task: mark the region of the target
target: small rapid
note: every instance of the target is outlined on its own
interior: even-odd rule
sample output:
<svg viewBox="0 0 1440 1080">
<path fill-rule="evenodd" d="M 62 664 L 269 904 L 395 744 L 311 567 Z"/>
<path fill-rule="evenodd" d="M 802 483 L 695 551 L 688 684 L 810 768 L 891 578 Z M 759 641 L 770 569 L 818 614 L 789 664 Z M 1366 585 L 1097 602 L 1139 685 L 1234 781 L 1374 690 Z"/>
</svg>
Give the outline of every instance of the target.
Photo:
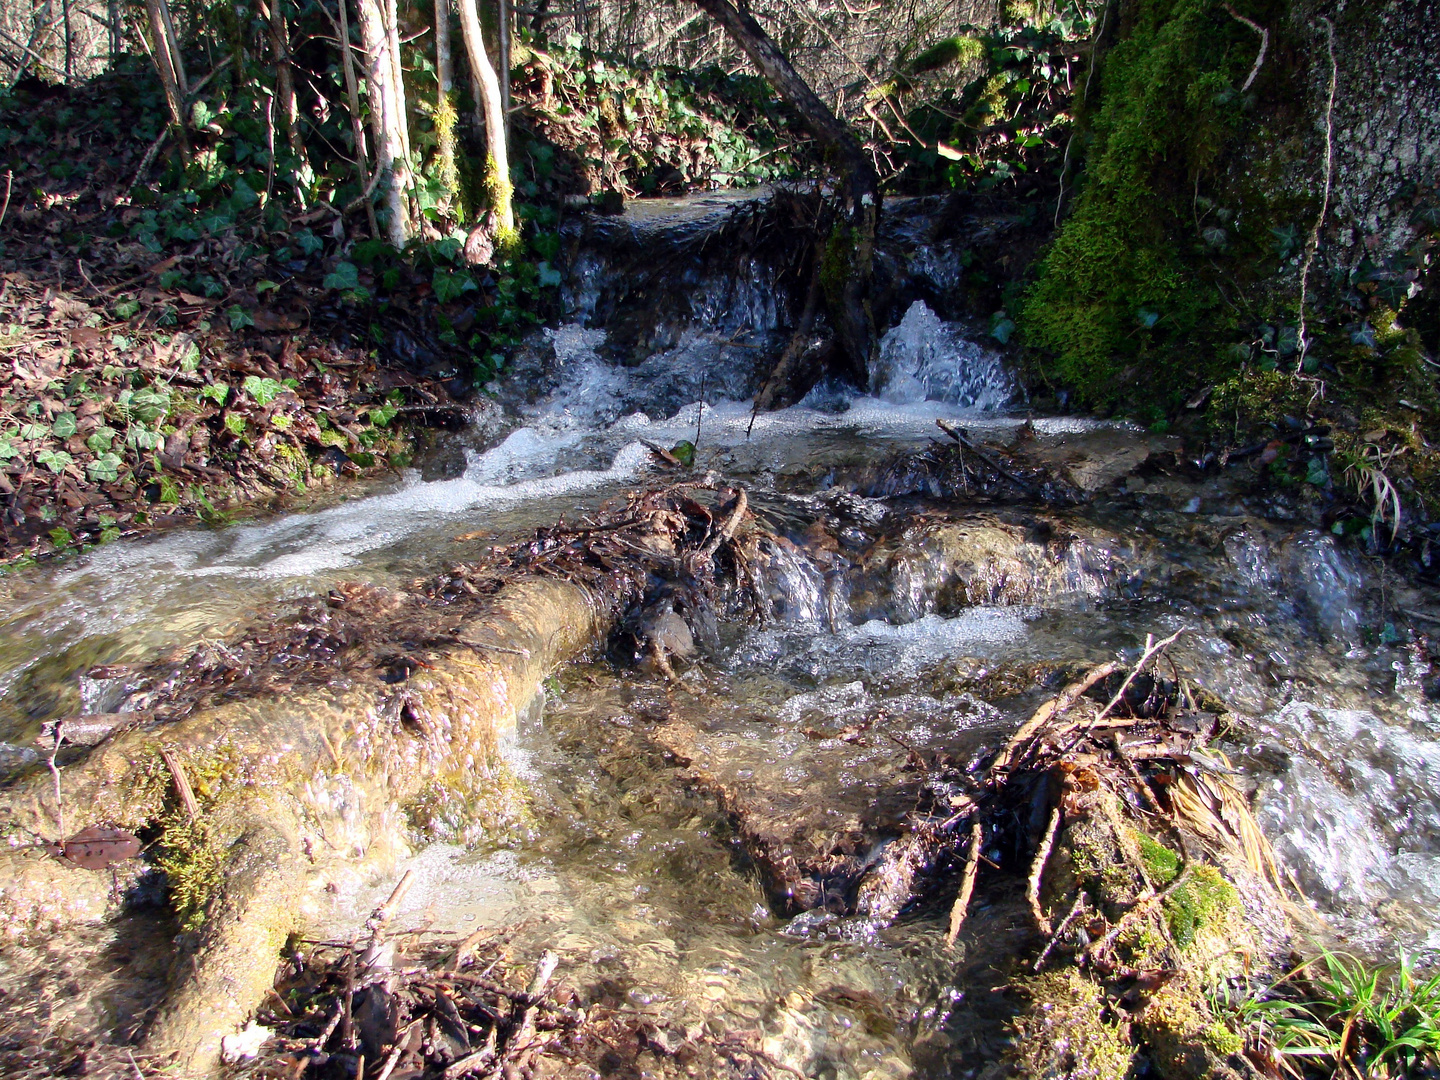
<svg viewBox="0 0 1440 1080">
<path fill-rule="evenodd" d="M 469 432 L 369 494 L 312 511 L 110 545 L 12 582 L 0 633 L 0 768 L 35 762 L 34 736 L 42 720 L 111 707 L 82 676 L 95 666 L 135 663 L 212 638 L 268 605 L 358 580 L 397 587 L 463 560 L 474 545 L 513 541 L 562 518 L 571 522 L 639 485 L 674 481 L 656 450 L 695 443 L 694 474 L 741 486 L 780 539 L 760 550 L 761 599 L 749 623 L 725 622 L 674 684 L 600 658 L 561 671 L 503 750 L 515 797 L 501 817 L 416 834 L 400 867 L 339 882 L 324 935 L 355 934 L 404 868 L 417 875 L 396 922 L 461 935 L 489 925 L 523 955 L 552 949 L 569 958 L 575 981 L 609 985 L 667 1030 L 756 1031 L 772 1059 L 810 1076 L 944 1075 L 1001 1052 L 984 948 L 959 956 L 944 949 L 944 911 L 923 905 L 894 921 L 836 914 L 822 903 L 790 918 L 761 885 L 736 836 L 733 792 L 796 850 L 884 834 L 903 812 L 893 781 L 911 755 L 978 756 L 1015 728 L 1062 672 L 1108 659 L 1136 660 L 1147 637 L 1182 631 L 1173 662 L 1237 713 L 1227 749 L 1284 868 L 1346 945 L 1378 954 L 1440 947 L 1440 696 L 1427 639 L 1395 630 L 1396 591 L 1331 535 L 1266 516 L 1225 485 L 1117 474 L 1076 506 L 967 505 L 922 475 L 900 493 L 878 471 L 898 455 L 924 453 L 943 419 L 979 444 L 1028 444 L 1080 477 L 1087 462 L 1150 458 L 1160 443 L 1120 423 L 1027 416 L 1016 381 L 975 328 L 915 297 L 885 336 L 864 391 L 822 383 L 791 408 L 753 416 L 749 402 L 792 315 L 763 259 L 695 266 L 684 310 L 666 309 L 640 330 L 625 306 L 634 266 L 609 251 L 580 253 L 566 282 L 571 321 L 533 334 L 510 371 L 486 389 L 505 419 Z M 608 225 L 632 241 L 690 243 L 731 201 Z M 930 253 L 914 262 L 938 281 L 947 264 Z"/>
</svg>

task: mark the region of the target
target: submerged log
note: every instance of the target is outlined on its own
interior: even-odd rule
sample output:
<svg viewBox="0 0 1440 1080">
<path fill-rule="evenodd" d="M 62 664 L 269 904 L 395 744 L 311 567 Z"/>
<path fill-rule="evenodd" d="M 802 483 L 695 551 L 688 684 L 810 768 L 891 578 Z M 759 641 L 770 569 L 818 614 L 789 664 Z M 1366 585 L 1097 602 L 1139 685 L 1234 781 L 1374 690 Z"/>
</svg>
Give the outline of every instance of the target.
<svg viewBox="0 0 1440 1080">
<path fill-rule="evenodd" d="M 395 812 L 429 780 L 475 774 L 493 759 L 497 740 L 510 731 L 550 670 L 602 637 L 606 616 L 587 588 L 557 579 L 521 579 L 506 586 L 484 612 L 465 622 L 459 636 L 468 641 L 436 653 L 398 689 L 375 677 L 294 694 L 219 704 L 167 725 L 152 724 L 119 732 L 82 761 L 62 771 L 62 794 L 71 820 L 141 829 L 163 822 L 172 799 L 172 777 L 159 757 L 163 750 L 213 785 L 202 821 L 206 845 L 220 869 L 194 945 L 177 959 L 173 985 L 145 1040 L 146 1051 L 172 1060 L 188 1074 L 207 1072 L 218 1058 L 221 1038 L 236 1031 L 271 984 L 283 941 L 318 903 L 329 869 L 357 858 L 384 861 L 394 854 Z M 107 878 L 77 870 L 53 870 L 34 849 L 0 855 L 3 931 L 13 939 L 39 930 L 52 934 L 74 919 L 93 924 L 103 910 Z M 11 830 L 41 836 L 54 832 L 55 814 L 51 776 L 42 770 L 19 780 L 0 796 L 0 822 Z M 341 822 L 327 799 L 336 780 L 350 786 L 367 820 Z M 361 841 L 360 854 L 340 839 Z"/>
</svg>

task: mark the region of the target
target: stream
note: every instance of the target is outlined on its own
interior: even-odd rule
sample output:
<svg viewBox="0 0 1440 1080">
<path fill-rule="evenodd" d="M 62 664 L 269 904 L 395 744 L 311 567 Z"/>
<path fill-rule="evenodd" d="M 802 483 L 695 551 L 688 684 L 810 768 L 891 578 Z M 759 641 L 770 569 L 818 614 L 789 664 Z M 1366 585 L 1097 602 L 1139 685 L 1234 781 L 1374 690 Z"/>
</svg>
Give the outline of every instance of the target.
<svg viewBox="0 0 1440 1080">
<path fill-rule="evenodd" d="M 394 920 L 440 933 L 504 928 L 517 955 L 556 951 L 570 983 L 604 986 L 672 1032 L 757 1033 L 767 1055 L 809 1077 L 972 1076 L 1005 1042 L 994 960 L 1017 914 L 1004 904 L 978 908 L 964 949 L 943 946 L 950 892 L 916 902 L 892 923 L 813 907 L 792 918 L 764 884 L 713 787 L 740 791 L 800 847 L 859 832 L 878 836 L 905 811 L 893 782 L 911 753 L 969 757 L 997 746 L 1054 687 L 1046 674 L 1140 653 L 1147 638 L 1187 630 L 1170 652 L 1173 663 L 1243 719 L 1226 747 L 1281 863 L 1347 949 L 1391 959 L 1397 948 L 1440 951 L 1440 707 L 1422 622 L 1405 623 L 1403 609 L 1438 609 L 1432 597 L 1311 526 L 1279 497 L 1252 494 L 1233 468 L 1195 481 L 1155 466 L 1164 441 L 1121 423 L 1030 416 L 1001 358 L 951 302 L 964 267 L 938 242 L 932 203 L 896 201 L 881 254 L 904 281 L 866 393 L 822 383 L 797 405 L 750 420 L 759 359 L 787 340 L 793 313 L 764 255 L 717 255 L 702 240 L 756 210 L 754 197 L 720 195 L 648 204 L 572 231 L 564 324 L 535 334 L 491 392 L 505 416 L 451 435 L 404 475 L 359 498 L 279 518 L 105 545 L 74 561 L 12 580 L 0 625 L 0 769 L 36 762 L 35 737 L 44 719 L 116 708 L 112 684 L 83 676 L 97 665 L 137 663 L 221 634 L 270 605 L 357 580 L 395 587 L 464 559 L 473 546 L 513 540 L 667 476 L 647 444 L 698 443 L 694 469 L 745 487 L 757 514 L 793 542 L 770 559 L 763 621 L 720 623 L 675 682 L 603 655 L 561 669 L 503 749 L 517 793 L 505 812 L 478 822 L 461 806 L 431 806 L 428 838 L 400 865 L 347 878 L 313 933 L 344 940 L 410 868 L 417 879 Z M 969 506 L 885 465 L 937 438 L 937 417 L 994 446 L 1024 442 L 1116 472 L 1076 507 Z M 956 589 L 942 523 L 986 520 L 1017 532 L 1036 553 L 1029 579 L 1002 575 Z M 665 296 L 636 267 L 643 258 L 668 266 Z M 839 544 L 816 541 L 822 521 Z"/>
</svg>

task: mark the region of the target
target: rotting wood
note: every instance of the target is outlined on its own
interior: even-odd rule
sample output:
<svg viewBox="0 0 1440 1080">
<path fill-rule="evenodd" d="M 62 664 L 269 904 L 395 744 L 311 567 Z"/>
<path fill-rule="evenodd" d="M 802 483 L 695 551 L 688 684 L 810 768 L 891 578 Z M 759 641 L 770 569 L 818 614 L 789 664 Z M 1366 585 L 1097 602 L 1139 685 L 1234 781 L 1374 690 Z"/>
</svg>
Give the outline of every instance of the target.
<svg viewBox="0 0 1440 1080">
<path fill-rule="evenodd" d="M 953 946 L 964 923 L 974 888 L 979 866 L 983 833 L 983 826 L 978 816 L 971 826 L 969 845 L 964 873 L 959 891 L 950 911 L 946 940 L 947 946 Z"/>
</svg>

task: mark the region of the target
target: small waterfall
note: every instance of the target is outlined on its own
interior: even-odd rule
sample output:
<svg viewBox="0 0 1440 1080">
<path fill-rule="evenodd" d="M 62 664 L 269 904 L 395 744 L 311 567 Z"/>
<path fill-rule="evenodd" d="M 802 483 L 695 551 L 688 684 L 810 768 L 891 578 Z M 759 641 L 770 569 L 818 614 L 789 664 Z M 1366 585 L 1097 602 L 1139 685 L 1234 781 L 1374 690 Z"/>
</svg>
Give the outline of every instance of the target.
<svg viewBox="0 0 1440 1080">
<path fill-rule="evenodd" d="M 965 337 L 954 324 L 943 321 L 921 300 L 913 303 L 900 323 L 885 334 L 870 373 L 870 392 L 892 404 L 908 404 L 928 400 L 957 405 L 976 412 L 1002 409 L 1015 395 L 1015 384 L 998 354 Z"/>
</svg>

